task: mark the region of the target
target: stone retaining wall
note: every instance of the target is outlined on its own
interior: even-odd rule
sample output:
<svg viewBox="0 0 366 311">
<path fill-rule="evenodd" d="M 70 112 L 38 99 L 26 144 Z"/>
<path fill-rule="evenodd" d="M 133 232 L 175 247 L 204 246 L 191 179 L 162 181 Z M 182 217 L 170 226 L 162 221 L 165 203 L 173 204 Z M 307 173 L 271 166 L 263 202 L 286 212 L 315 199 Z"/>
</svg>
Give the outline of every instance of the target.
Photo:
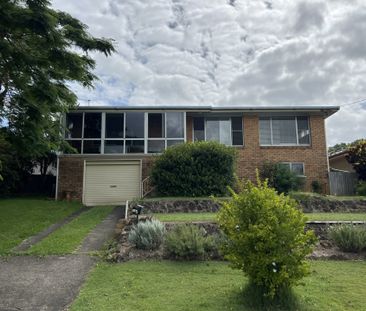
<svg viewBox="0 0 366 311">
<path fill-rule="evenodd" d="M 220 209 L 220 204 L 214 200 L 206 199 L 190 199 L 184 200 L 180 199 L 174 200 L 166 200 L 152 200 L 134 201 L 130 202 L 130 209 L 139 204 L 144 205 L 144 213 L 167 213 L 188 212 L 190 213 L 195 212 L 216 212 Z M 309 197 L 309 198 L 297 200 L 301 209 L 305 212 L 339 212 L 366 213 L 366 200 L 348 200 L 344 201 L 324 198 L 322 197 Z"/>
</svg>

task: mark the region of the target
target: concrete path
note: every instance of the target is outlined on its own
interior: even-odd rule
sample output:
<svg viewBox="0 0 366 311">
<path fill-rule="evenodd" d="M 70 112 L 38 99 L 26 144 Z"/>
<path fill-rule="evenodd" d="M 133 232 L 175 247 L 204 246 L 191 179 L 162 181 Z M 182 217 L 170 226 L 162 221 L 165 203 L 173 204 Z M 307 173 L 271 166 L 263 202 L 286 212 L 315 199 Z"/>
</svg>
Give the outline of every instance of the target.
<svg viewBox="0 0 366 311">
<path fill-rule="evenodd" d="M 77 295 L 88 273 L 99 258 L 84 254 L 79 253 L 77 254 L 62 256 L 48 256 L 44 257 L 26 256 L 0 257 L 0 311 L 27 310 L 48 311 L 65 310 L 70 306 Z M 95 228 L 85 239 L 79 251 L 88 252 L 97 250 L 109 239 L 113 236 L 116 224 L 121 215 L 123 215 L 123 209 L 119 208 L 115 208 L 110 215 Z"/>
</svg>

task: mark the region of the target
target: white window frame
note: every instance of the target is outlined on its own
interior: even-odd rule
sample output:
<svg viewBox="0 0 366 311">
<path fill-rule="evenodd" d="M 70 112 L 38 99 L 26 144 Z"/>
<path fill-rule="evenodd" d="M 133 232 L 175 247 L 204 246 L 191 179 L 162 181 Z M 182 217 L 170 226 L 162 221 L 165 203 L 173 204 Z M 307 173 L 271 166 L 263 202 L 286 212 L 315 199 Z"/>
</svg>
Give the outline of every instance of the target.
<svg viewBox="0 0 366 311">
<path fill-rule="evenodd" d="M 164 140 L 164 149 L 168 148 L 167 147 L 168 141 L 178 140 L 183 142 L 187 142 L 186 111 L 177 110 L 169 111 L 153 111 L 127 110 L 129 111 L 121 110 L 121 111 L 118 110 L 114 111 L 106 111 L 102 112 L 98 111 L 80 111 L 70 112 L 76 114 L 80 113 L 82 116 L 82 129 L 81 138 L 66 138 L 66 115 L 65 113 L 64 124 L 65 131 L 64 134 L 64 139 L 67 141 L 81 141 L 81 152 L 77 155 L 84 154 L 84 140 L 92 140 L 101 141 L 101 153 L 88 153 L 84 155 L 154 155 L 161 153 L 148 153 L 148 140 Z M 126 138 L 126 114 L 129 112 L 140 112 L 144 113 L 144 138 Z M 124 123 L 123 134 L 123 138 L 106 138 L 106 114 L 113 114 L 123 114 Z M 101 113 L 101 138 L 84 138 L 85 113 Z M 167 138 L 167 112 L 176 112 L 183 113 L 183 137 Z M 164 114 L 164 137 L 160 138 L 148 138 L 148 113 L 159 113 Z M 110 141 L 123 141 L 123 153 L 105 153 L 105 140 Z M 126 141 L 144 141 L 144 153 L 126 153 Z"/>
<path fill-rule="evenodd" d="M 263 117 L 264 118 L 268 118 L 270 123 L 270 132 L 271 138 L 270 136 L 271 144 L 261 144 L 260 142 L 260 146 L 285 146 L 283 147 L 290 146 L 297 146 L 295 147 L 302 146 L 310 146 L 311 144 L 311 139 L 312 137 L 310 125 L 310 121 L 309 116 L 303 116 L 308 118 L 307 119 L 307 120 L 309 132 L 309 143 L 307 144 L 301 144 L 299 143 L 298 130 L 298 116 L 295 116 L 296 133 L 296 137 L 297 143 L 295 144 L 290 144 L 286 143 L 282 144 L 274 144 L 273 141 L 273 128 L 272 124 L 273 120 L 274 117 L 270 116 L 265 116 L 267 117 Z M 292 116 L 277 116 L 280 117 L 294 117 Z M 258 128 L 260 132 L 260 129 L 259 122 L 258 123 Z M 259 120 L 260 122 L 260 120 L 262 117 L 259 117 Z"/>
</svg>

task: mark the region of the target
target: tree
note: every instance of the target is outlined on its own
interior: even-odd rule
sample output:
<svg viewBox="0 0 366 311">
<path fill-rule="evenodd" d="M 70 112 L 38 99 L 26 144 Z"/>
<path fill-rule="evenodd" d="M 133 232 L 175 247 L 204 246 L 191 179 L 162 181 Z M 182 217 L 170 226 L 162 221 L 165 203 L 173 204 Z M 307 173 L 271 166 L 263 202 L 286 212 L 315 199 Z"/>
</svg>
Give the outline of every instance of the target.
<svg viewBox="0 0 366 311">
<path fill-rule="evenodd" d="M 358 139 L 350 143 L 341 143 L 335 144 L 335 145 L 328 148 L 328 155 L 332 155 L 336 153 L 342 152 L 343 151 L 348 150 L 348 148 L 354 145 L 355 145 L 363 139 Z"/>
<path fill-rule="evenodd" d="M 347 158 L 348 162 L 352 164 L 354 168 L 357 173 L 360 180 L 365 181 L 366 181 L 366 140 L 364 139 L 359 141 L 355 144 L 350 147 L 349 146 Z"/>
<path fill-rule="evenodd" d="M 62 143 L 61 132 L 60 114 L 76 106 L 77 98 L 69 87 L 70 82 L 79 83 L 86 87 L 92 87 L 94 82 L 97 78 L 93 72 L 96 63 L 91 56 L 90 52 L 102 52 L 107 56 L 114 52 L 114 47 L 111 39 L 99 38 L 94 37 L 87 33 L 87 26 L 66 13 L 52 9 L 48 0 L 1 0 L 0 8 L 0 126 L 8 132 L 6 136 L 14 151 L 24 157 L 34 159 L 59 148 Z M 3 161 L 2 166 L 7 166 Z"/>
</svg>

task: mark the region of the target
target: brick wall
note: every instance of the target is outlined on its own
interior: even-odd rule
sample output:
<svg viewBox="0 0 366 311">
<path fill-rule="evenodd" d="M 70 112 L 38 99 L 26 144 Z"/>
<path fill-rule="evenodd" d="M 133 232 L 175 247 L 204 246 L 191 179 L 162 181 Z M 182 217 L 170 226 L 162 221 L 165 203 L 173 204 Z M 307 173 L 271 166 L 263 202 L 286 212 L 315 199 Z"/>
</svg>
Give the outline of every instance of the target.
<svg viewBox="0 0 366 311">
<path fill-rule="evenodd" d="M 255 172 L 256 168 L 260 168 L 263 162 L 267 160 L 278 162 L 303 162 L 305 166 L 306 183 L 305 190 L 310 191 L 312 181 L 317 180 L 321 183 L 325 192 L 329 192 L 328 181 L 328 165 L 324 123 L 323 117 L 319 116 L 310 116 L 311 140 L 311 146 L 281 147 L 261 147 L 259 143 L 259 131 L 258 116 L 249 115 L 243 117 L 244 129 L 244 147 L 237 147 L 238 155 L 236 173 L 241 178 L 248 178 L 255 182 Z M 71 193 L 72 198 L 78 200 L 82 200 L 83 176 L 83 171 L 84 159 L 91 157 L 79 156 L 60 156 L 59 163 L 58 198 L 63 200 L 67 192 Z M 133 157 L 133 159 L 142 159 L 142 179 L 148 177 L 153 163 L 154 158 L 150 156 Z M 192 118 L 187 116 L 187 140 L 191 142 L 192 134 Z M 117 156 L 113 159 L 131 159 L 131 156 Z M 92 158 L 102 160 L 111 157 L 103 156 Z"/>
<path fill-rule="evenodd" d="M 255 181 L 255 169 L 260 167 L 265 160 L 277 162 L 303 162 L 305 166 L 306 184 L 304 190 L 311 191 L 311 181 L 317 180 L 321 183 L 325 192 L 328 192 L 328 165 L 324 121 L 323 117 L 319 116 L 310 116 L 311 140 L 311 145 L 307 146 L 283 147 L 279 146 L 261 147 L 259 143 L 259 122 L 257 116 L 246 116 L 243 118 L 244 124 L 244 147 L 238 148 L 239 155 L 237 165 L 237 173 L 240 178 L 248 178 Z"/>
</svg>

